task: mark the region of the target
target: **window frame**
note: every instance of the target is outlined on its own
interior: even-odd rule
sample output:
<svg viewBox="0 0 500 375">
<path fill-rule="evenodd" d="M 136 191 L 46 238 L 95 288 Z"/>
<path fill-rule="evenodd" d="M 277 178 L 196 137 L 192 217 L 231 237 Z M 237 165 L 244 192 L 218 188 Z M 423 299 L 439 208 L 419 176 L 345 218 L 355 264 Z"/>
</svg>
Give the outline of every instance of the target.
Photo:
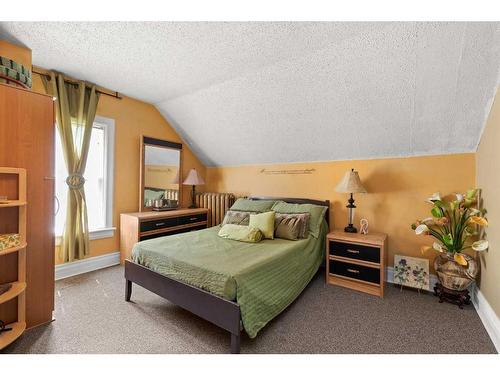
<svg viewBox="0 0 500 375">
<path fill-rule="evenodd" d="M 114 163 L 115 131 L 115 123 L 114 119 L 104 117 L 96 115 L 93 123 L 93 127 L 98 127 L 104 130 L 104 134 L 105 174 L 104 188 L 105 194 L 105 227 L 89 231 L 89 240 L 95 240 L 109 238 L 113 237 L 116 229 L 113 225 L 114 189 Z M 56 236 L 56 245 L 60 245 L 62 237 L 57 235 Z"/>
</svg>

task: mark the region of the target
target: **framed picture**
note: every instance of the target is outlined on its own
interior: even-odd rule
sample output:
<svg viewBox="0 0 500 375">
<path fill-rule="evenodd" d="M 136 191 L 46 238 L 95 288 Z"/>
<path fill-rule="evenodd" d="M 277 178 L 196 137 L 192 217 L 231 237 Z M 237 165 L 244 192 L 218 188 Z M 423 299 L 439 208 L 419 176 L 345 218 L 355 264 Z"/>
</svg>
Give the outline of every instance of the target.
<svg viewBox="0 0 500 375">
<path fill-rule="evenodd" d="M 429 287 L 429 259 L 418 258 L 400 255 L 394 255 L 394 269 L 393 282 L 398 285 L 410 287 L 418 289 L 419 291 L 423 289 L 428 291 Z"/>
</svg>

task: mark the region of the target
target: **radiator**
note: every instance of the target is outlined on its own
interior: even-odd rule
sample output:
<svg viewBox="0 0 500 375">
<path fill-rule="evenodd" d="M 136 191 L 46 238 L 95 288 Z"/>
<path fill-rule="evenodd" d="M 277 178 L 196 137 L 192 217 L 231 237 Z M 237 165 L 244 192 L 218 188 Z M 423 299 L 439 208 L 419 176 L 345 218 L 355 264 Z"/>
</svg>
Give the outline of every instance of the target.
<svg viewBox="0 0 500 375">
<path fill-rule="evenodd" d="M 235 196 L 231 193 L 216 193 L 205 192 L 201 193 L 196 193 L 196 203 L 198 207 L 204 208 L 208 208 L 210 211 L 208 215 L 209 221 L 208 226 L 215 226 L 221 224 L 224 218 L 225 214 L 233 204 L 235 200 Z"/>
</svg>

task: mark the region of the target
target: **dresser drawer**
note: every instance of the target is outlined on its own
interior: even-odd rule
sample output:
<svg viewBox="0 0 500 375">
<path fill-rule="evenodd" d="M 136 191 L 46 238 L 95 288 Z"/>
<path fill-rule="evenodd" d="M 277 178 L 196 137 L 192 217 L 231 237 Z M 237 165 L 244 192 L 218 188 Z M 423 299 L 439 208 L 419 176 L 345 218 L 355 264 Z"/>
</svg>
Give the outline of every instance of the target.
<svg viewBox="0 0 500 375">
<path fill-rule="evenodd" d="M 338 275 L 377 284 L 380 284 L 380 269 L 343 262 L 336 260 L 330 260 L 329 269 L 331 274 Z"/>
<path fill-rule="evenodd" d="M 206 227 L 203 223 L 203 225 L 195 226 L 186 228 L 178 229 L 172 231 L 166 232 L 162 232 L 154 234 L 140 236 L 140 241 L 142 241 L 160 237 L 168 236 L 183 233 L 199 230 L 204 229 L 206 229 Z"/>
<path fill-rule="evenodd" d="M 179 217 L 175 217 L 171 218 L 166 218 L 150 221 L 144 221 L 140 223 L 140 232 L 144 232 L 161 229 L 167 228 L 179 225 L 178 222 Z"/>
<path fill-rule="evenodd" d="M 361 245 L 357 244 L 340 242 L 334 241 L 329 241 L 329 249 L 330 255 L 338 256 L 371 262 L 376 263 L 380 263 L 380 248 Z"/>
<path fill-rule="evenodd" d="M 184 225 L 189 224 L 206 221 L 207 219 L 207 214 L 205 213 L 201 214 L 199 214 L 187 216 L 184 216 L 178 217 L 178 225 Z"/>
</svg>

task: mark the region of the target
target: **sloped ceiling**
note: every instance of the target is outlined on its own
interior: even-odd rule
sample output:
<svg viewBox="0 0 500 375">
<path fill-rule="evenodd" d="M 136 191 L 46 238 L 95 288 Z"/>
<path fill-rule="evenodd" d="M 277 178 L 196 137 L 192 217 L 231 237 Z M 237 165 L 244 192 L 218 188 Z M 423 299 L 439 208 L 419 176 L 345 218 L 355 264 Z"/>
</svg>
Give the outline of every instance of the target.
<svg viewBox="0 0 500 375">
<path fill-rule="evenodd" d="M 500 71 L 500 23 L 259 23 L 255 22 L 239 23 L 19 23 L 1 22 L 0 37 L 30 47 L 35 65 L 58 70 L 154 104 L 207 166 L 370 158 L 472 152 L 476 150 L 495 91 Z"/>
</svg>

